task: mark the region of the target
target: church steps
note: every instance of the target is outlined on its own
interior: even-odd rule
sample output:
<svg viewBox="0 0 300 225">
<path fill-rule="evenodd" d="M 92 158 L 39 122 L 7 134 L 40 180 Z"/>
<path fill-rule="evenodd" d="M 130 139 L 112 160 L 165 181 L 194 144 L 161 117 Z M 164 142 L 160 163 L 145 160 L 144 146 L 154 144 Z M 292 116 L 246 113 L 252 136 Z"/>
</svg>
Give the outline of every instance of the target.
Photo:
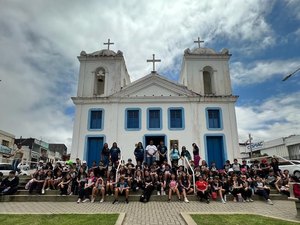
<svg viewBox="0 0 300 225">
<path fill-rule="evenodd" d="M 28 194 L 28 191 L 23 190 L 25 191 L 18 191 L 17 195 L 5 196 L 0 196 L 0 202 L 76 202 L 78 197 L 77 195 L 65 196 L 59 196 L 58 191 L 48 191 L 48 194 L 47 192 L 43 195 L 32 194 Z M 155 194 L 154 193 L 151 197 L 150 201 L 155 201 L 162 202 L 167 201 L 168 196 L 159 196 Z M 273 200 L 288 200 L 287 196 L 286 196 L 279 194 L 270 194 L 270 198 Z M 140 194 L 135 193 L 129 195 L 129 201 L 139 201 L 140 195 Z M 189 195 L 188 197 L 189 201 L 198 201 L 198 198 L 194 195 Z M 111 202 L 114 200 L 114 196 L 105 196 L 105 201 L 107 202 Z M 263 198 L 259 196 L 255 195 L 254 194 L 253 199 L 256 200 L 263 201 Z M 176 197 L 174 194 L 172 197 L 172 201 L 177 201 Z M 232 200 L 232 195 L 228 195 L 228 200 Z M 100 200 L 100 199 L 99 195 L 96 199 L 96 202 Z M 121 201 L 125 197 L 121 196 L 120 196 Z"/>
</svg>

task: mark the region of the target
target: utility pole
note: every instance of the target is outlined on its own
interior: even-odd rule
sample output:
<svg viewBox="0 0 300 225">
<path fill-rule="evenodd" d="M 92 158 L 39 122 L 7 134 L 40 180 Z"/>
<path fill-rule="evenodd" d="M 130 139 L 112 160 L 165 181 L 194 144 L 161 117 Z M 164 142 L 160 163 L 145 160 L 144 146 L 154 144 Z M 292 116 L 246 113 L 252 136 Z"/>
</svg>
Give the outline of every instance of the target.
<svg viewBox="0 0 300 225">
<path fill-rule="evenodd" d="M 250 153 L 250 158 L 252 158 L 252 137 L 250 132 L 249 135 L 249 139 Z"/>
</svg>

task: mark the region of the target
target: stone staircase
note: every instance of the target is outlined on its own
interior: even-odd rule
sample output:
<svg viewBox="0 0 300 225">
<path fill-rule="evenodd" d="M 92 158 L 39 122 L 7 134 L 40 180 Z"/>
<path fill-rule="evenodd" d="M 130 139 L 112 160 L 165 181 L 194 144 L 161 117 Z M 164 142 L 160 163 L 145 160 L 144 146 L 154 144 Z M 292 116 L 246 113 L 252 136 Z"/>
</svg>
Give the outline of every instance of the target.
<svg viewBox="0 0 300 225">
<path fill-rule="evenodd" d="M 33 194 L 29 194 L 28 190 L 25 190 L 25 185 L 30 179 L 24 176 L 25 177 L 20 177 L 20 183 L 18 192 L 14 195 L 0 196 L 0 202 L 76 202 L 78 197 L 77 195 L 65 196 L 60 196 L 58 190 L 53 190 L 45 191 L 45 195 L 38 195 L 34 193 Z M 271 193 L 270 196 L 271 200 L 288 200 L 287 196 L 282 195 L 277 193 L 276 189 L 271 189 Z M 140 196 L 143 192 L 140 190 L 136 192 L 131 192 L 129 197 L 129 201 L 139 201 Z M 156 191 L 154 191 L 151 197 L 150 201 L 167 201 L 168 197 L 166 196 L 160 196 L 156 195 Z M 194 195 L 189 195 L 188 197 L 189 201 L 198 201 L 198 198 Z M 105 201 L 111 202 L 114 200 L 114 196 L 105 196 Z M 263 201 L 262 197 L 254 195 L 252 200 L 259 200 Z M 176 195 L 172 195 L 172 200 L 176 201 Z M 228 196 L 228 200 L 232 200 L 232 196 Z M 96 201 L 100 201 L 99 195 L 96 199 Z M 120 199 L 124 197 L 121 195 Z"/>
</svg>

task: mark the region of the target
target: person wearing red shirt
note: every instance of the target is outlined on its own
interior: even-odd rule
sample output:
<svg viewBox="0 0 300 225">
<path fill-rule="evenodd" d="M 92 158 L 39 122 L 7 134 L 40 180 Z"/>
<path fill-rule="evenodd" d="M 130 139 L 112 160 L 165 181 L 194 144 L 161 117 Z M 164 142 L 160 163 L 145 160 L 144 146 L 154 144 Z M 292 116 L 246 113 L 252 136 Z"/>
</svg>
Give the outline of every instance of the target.
<svg viewBox="0 0 300 225">
<path fill-rule="evenodd" d="M 209 184 L 204 180 L 202 176 L 199 176 L 199 180 L 197 181 L 195 185 L 196 185 L 197 195 L 200 199 L 201 202 L 204 198 L 205 199 L 207 204 L 209 204 L 208 190 Z"/>
</svg>

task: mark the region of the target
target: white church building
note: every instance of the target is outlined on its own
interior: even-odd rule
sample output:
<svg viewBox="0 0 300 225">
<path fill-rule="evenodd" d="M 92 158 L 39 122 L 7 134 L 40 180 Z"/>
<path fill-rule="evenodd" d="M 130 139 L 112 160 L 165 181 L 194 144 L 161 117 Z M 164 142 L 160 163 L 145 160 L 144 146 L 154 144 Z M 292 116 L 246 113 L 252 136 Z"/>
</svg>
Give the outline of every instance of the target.
<svg viewBox="0 0 300 225">
<path fill-rule="evenodd" d="M 184 50 L 180 77 L 178 83 L 169 80 L 155 71 L 155 60 L 147 60 L 153 63 L 153 72 L 131 83 L 122 51 L 115 52 L 109 49 L 110 41 L 108 41 L 108 48 L 91 53 L 81 52 L 78 58 L 80 66 L 77 96 L 72 98 L 76 107 L 76 111 L 73 132 L 71 159 L 79 158 L 87 161 L 90 166 L 94 159 L 98 163 L 100 159 L 100 154 L 104 143 L 108 143 L 109 147 L 116 141 L 121 150 L 123 159 L 134 158 L 135 143 L 142 142 L 144 147 L 152 140 L 157 144 L 163 139 L 169 150 L 173 142 L 177 142 L 180 150 L 183 145 L 192 153 L 192 142 L 199 146 L 201 158 L 210 162 L 215 161 L 218 167 L 222 167 L 226 159 L 232 160 L 239 155 L 239 148 L 235 109 L 235 104 L 238 97 L 233 95 L 229 70 L 229 61 L 231 54 L 225 49 L 219 52 L 209 48 L 200 47 L 200 41 L 198 37 L 198 47 L 192 50 L 188 49 Z"/>
</svg>

